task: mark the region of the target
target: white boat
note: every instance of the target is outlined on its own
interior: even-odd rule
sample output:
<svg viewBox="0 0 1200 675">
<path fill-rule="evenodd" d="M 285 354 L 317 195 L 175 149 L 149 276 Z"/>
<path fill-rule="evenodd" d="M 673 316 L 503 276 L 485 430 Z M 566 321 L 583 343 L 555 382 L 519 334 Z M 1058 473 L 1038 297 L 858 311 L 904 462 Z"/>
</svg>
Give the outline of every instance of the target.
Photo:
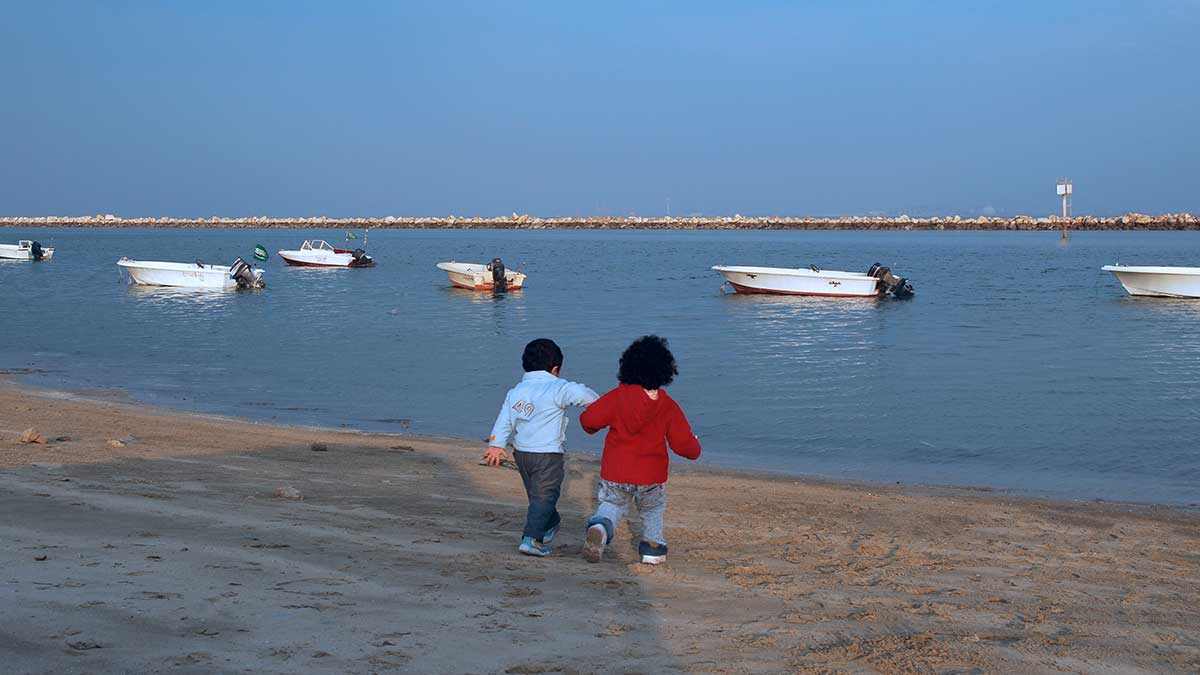
<svg viewBox="0 0 1200 675">
<path fill-rule="evenodd" d="M 521 289 L 527 277 L 524 273 L 505 268 L 501 259 L 497 258 L 486 264 L 462 263 L 452 261 L 439 263 L 435 267 L 448 273 L 451 284 L 457 287 L 473 290 L 496 290 L 498 280 L 503 279 L 502 288 L 509 290 L 517 290 Z"/>
<path fill-rule="evenodd" d="M 131 283 L 144 285 L 204 289 L 226 290 L 252 288 L 262 288 L 266 285 L 262 280 L 263 270 L 252 268 L 239 257 L 231 266 L 197 263 L 183 263 L 152 261 L 140 261 L 122 258 L 116 263 L 129 277 Z"/>
<path fill-rule="evenodd" d="M 1100 268 L 1104 271 L 1112 272 L 1128 293 L 1135 296 L 1146 296 L 1188 298 L 1200 298 L 1200 268 L 1194 267 L 1108 265 Z"/>
<path fill-rule="evenodd" d="M 288 265 L 297 266 L 326 267 L 349 267 L 353 268 L 374 266 L 375 262 L 361 247 L 353 250 L 336 248 L 323 240 L 305 240 L 299 250 L 281 250 L 277 253 Z"/>
<path fill-rule="evenodd" d="M 9 244 L 0 244 L 0 259 L 29 261 L 50 260 L 54 254 L 55 248 L 43 248 L 37 241 L 21 240 L 15 245 Z"/>
<path fill-rule="evenodd" d="M 818 269 L 815 265 L 808 268 L 784 268 L 718 265 L 713 267 L 737 293 L 797 295 L 835 297 L 875 297 L 890 294 L 899 298 L 912 296 L 912 288 L 907 279 L 893 275 L 889 269 L 876 263 L 865 273 Z"/>
</svg>

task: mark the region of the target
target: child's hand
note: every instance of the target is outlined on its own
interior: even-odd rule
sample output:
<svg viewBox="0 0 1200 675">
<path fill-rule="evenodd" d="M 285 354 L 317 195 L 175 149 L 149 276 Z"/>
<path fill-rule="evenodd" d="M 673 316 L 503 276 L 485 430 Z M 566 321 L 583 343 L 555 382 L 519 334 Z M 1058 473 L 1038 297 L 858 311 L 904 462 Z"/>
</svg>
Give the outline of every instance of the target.
<svg viewBox="0 0 1200 675">
<path fill-rule="evenodd" d="M 483 457 L 486 464 L 490 466 L 500 466 L 502 461 L 508 460 L 509 456 L 504 449 L 496 446 L 489 446 Z"/>
</svg>

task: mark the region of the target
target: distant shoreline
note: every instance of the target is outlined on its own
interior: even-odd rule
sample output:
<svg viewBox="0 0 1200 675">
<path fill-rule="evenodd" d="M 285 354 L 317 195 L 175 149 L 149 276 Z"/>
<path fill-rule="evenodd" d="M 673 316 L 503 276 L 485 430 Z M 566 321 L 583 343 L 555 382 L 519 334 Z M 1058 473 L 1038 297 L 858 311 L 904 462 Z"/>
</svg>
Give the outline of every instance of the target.
<svg viewBox="0 0 1200 675">
<path fill-rule="evenodd" d="M 970 217 L 951 216 L 914 218 L 904 215 L 893 217 L 852 216 L 832 218 L 793 217 L 751 217 L 738 215 L 725 217 L 561 217 L 545 218 L 515 214 L 501 217 L 394 217 L 348 218 L 308 217 L 280 218 L 273 217 L 201 218 L 122 218 L 111 215 L 81 216 L 0 217 L 0 227 L 52 228 L 57 227 L 172 228 L 387 229 L 513 229 L 610 230 L 633 229 L 666 230 L 800 230 L 823 231 L 855 230 L 902 231 L 1053 231 L 1060 230 L 1064 219 L 1058 216 Z M 1076 216 L 1069 220 L 1069 229 L 1079 231 L 1200 231 L 1200 217 L 1188 213 L 1151 215 L 1130 213 L 1120 216 Z"/>
</svg>

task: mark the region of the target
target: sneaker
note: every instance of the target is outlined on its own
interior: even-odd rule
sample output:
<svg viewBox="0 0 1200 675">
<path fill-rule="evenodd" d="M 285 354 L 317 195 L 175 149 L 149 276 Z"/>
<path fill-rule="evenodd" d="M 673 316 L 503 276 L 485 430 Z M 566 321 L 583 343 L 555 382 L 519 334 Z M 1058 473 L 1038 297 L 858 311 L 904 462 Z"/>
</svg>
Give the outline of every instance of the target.
<svg viewBox="0 0 1200 675">
<path fill-rule="evenodd" d="M 520 553 L 527 555 L 542 557 L 547 556 L 551 553 L 551 548 L 547 546 L 542 542 L 535 541 L 532 537 L 524 537 L 518 549 Z"/>
<path fill-rule="evenodd" d="M 641 563 L 646 564 L 657 565 L 666 561 L 668 550 L 666 544 L 654 544 L 642 540 L 639 544 L 639 553 L 641 556 Z"/>
<path fill-rule="evenodd" d="M 586 560 L 593 563 L 599 562 L 603 554 L 603 551 L 608 539 L 606 529 L 603 524 L 597 523 L 588 527 L 583 550 L 583 555 Z"/>
<path fill-rule="evenodd" d="M 553 541 L 557 534 L 559 530 L 559 526 L 554 526 L 545 532 L 541 542 L 544 544 L 549 544 Z"/>
</svg>

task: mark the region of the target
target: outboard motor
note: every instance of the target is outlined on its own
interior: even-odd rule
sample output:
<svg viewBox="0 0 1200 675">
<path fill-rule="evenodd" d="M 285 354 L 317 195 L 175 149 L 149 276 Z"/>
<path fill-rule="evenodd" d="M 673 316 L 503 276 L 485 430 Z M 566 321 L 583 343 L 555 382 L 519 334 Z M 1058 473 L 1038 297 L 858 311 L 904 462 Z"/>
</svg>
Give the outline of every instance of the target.
<svg viewBox="0 0 1200 675">
<path fill-rule="evenodd" d="M 230 276 L 236 281 L 238 288 L 242 290 L 260 288 L 264 288 L 265 284 L 254 273 L 253 268 L 239 257 L 230 268 Z"/>
<path fill-rule="evenodd" d="M 494 258 L 486 267 L 491 271 L 493 284 L 493 289 L 497 291 L 507 291 L 507 282 L 505 266 L 500 258 Z"/>
<path fill-rule="evenodd" d="M 879 295 L 889 294 L 898 299 L 911 298 L 914 292 L 911 283 L 905 278 L 894 275 L 889 268 L 876 262 L 867 270 L 867 275 L 879 279 Z"/>
<path fill-rule="evenodd" d="M 42 247 L 40 243 L 36 241 L 31 242 L 30 251 L 31 259 L 35 261 L 41 261 L 45 259 L 45 255 Z"/>
<path fill-rule="evenodd" d="M 364 249 L 360 248 L 357 248 L 352 251 L 353 266 L 363 267 L 373 265 L 374 263 L 373 259 L 367 255 Z"/>
</svg>

